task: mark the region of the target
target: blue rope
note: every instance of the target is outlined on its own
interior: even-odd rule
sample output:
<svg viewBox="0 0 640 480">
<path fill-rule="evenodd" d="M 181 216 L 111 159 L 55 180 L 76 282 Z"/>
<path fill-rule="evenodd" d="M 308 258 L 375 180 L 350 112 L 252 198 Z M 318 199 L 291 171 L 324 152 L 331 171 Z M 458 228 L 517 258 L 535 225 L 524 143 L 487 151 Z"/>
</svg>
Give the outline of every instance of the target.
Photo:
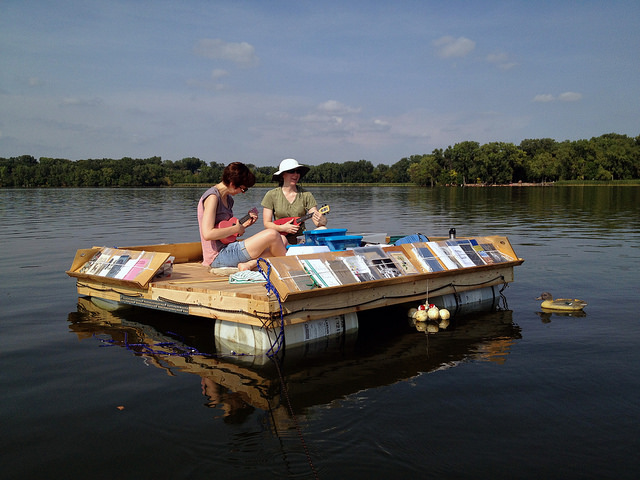
<svg viewBox="0 0 640 480">
<path fill-rule="evenodd" d="M 280 331 L 276 337 L 270 348 L 267 352 L 266 355 L 271 359 L 277 355 L 284 343 L 284 323 L 282 303 L 278 292 L 274 285 L 270 282 L 271 264 L 260 256 L 257 261 L 257 268 L 264 278 L 266 282 L 265 287 L 268 294 L 273 293 L 278 301 L 280 313 Z M 264 270 L 261 266 L 261 262 L 266 265 L 266 275 Z"/>
<path fill-rule="evenodd" d="M 123 341 L 101 339 L 102 346 L 112 346 L 117 345 L 122 346 L 135 353 L 183 357 L 200 356 L 214 357 L 239 356 L 252 356 L 254 355 L 233 352 L 229 355 L 212 354 L 200 351 L 194 348 L 189 347 L 185 347 L 173 342 L 158 342 L 151 345 L 144 343 L 130 343 L 128 339 L 128 335 L 125 331 L 125 337 Z M 271 264 L 263 258 L 261 256 L 258 260 L 257 268 L 266 281 L 265 286 L 268 293 L 273 293 L 278 301 L 280 313 L 280 329 L 266 354 L 269 358 L 273 360 L 283 347 L 285 338 L 282 301 L 278 292 L 274 285 L 270 282 Z M 167 333 L 180 337 L 181 336 L 172 332 Z M 266 271 L 260 264 L 261 262 L 265 265 Z"/>
</svg>

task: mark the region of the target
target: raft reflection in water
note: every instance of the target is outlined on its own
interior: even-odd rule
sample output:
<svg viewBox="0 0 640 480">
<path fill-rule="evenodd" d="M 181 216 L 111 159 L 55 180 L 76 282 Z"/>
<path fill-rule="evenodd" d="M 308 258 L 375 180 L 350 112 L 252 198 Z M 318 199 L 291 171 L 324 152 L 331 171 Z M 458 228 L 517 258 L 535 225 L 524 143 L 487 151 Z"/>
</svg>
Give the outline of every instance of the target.
<svg viewBox="0 0 640 480">
<path fill-rule="evenodd" d="M 510 310 L 468 315 L 454 319 L 447 330 L 434 335 L 425 335 L 409 325 L 404 306 L 368 311 L 360 317 L 360 329 L 352 335 L 325 339 L 281 352 L 279 365 L 295 415 L 304 415 L 306 409 L 316 405 L 325 405 L 357 392 L 412 379 L 416 376 L 468 361 L 489 361 L 502 363 L 506 360 L 512 344 L 521 337 L 520 328 L 513 323 Z M 99 342 L 99 346 L 119 346 L 144 359 L 148 363 L 173 374 L 177 371 L 195 374 L 201 377 L 200 384 L 208 406 L 221 409 L 226 421 L 242 422 L 256 409 L 271 411 L 277 427 L 286 427 L 292 419 L 281 396 L 281 386 L 277 368 L 272 361 L 264 362 L 217 352 L 213 321 L 163 312 L 132 308 L 111 313 L 98 307 L 86 298 L 79 298 L 77 311 L 69 314 L 70 330 L 83 339 Z"/>
</svg>

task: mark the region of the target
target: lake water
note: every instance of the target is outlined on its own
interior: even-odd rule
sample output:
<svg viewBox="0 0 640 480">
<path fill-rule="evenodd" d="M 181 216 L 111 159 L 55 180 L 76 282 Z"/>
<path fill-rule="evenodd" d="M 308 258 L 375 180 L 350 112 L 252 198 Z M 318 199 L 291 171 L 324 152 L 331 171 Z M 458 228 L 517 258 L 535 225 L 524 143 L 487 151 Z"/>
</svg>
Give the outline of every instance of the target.
<svg viewBox="0 0 640 480">
<path fill-rule="evenodd" d="M 363 315 L 358 334 L 339 341 L 325 342 L 303 351 L 286 352 L 282 368 L 286 387 L 283 391 L 273 364 L 252 365 L 216 353 L 212 322 L 167 313 L 133 309 L 113 315 L 77 296 L 74 280 L 65 275 L 77 248 L 197 241 L 196 203 L 204 189 L 136 189 L 0 190 L 0 242 L 4 256 L 0 268 L 0 406 L 0 478 L 183 479 L 288 478 L 445 478 L 449 479 L 514 478 L 638 478 L 640 443 L 640 187 L 456 188 L 314 188 L 318 202 L 330 204 L 329 226 L 356 232 L 420 233 L 442 237 L 454 226 L 459 236 L 506 235 L 525 264 L 515 268 L 515 281 L 504 291 L 508 303 L 499 311 L 456 318 L 448 330 L 427 336 L 408 325 L 405 309 L 382 310 Z M 582 316 L 542 315 L 535 297 L 547 289 L 556 296 L 581 298 L 589 303 Z M 237 214 L 259 204 L 266 189 L 256 188 L 235 198 Z"/>
</svg>

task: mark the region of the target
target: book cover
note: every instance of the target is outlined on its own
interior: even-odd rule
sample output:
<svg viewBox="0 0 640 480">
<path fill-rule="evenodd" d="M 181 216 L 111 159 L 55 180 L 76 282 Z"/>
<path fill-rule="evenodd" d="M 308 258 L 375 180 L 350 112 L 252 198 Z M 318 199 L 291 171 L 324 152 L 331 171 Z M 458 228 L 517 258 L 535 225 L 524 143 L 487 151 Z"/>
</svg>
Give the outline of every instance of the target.
<svg viewBox="0 0 640 480">
<path fill-rule="evenodd" d="M 137 256 L 131 256 L 116 275 L 114 278 L 119 279 L 124 279 L 127 274 L 128 274 L 135 265 L 138 259 L 144 255 L 144 252 L 140 252 Z"/>
<path fill-rule="evenodd" d="M 416 274 L 419 272 L 403 252 L 397 251 L 386 252 L 394 262 L 399 269 L 405 274 Z"/>
<path fill-rule="evenodd" d="M 427 244 L 434 253 L 447 269 L 451 270 L 456 269 L 460 267 L 460 265 L 452 259 L 450 253 L 447 251 L 440 245 L 436 242 L 427 242 Z"/>
<path fill-rule="evenodd" d="M 124 280 L 134 280 L 146 267 L 150 263 L 150 259 L 143 256 L 138 259 L 134 266 L 124 278 Z"/>
<path fill-rule="evenodd" d="M 322 259 L 301 259 L 301 263 L 307 272 L 314 280 L 318 286 L 323 287 L 338 286 L 340 283 Z"/>
<path fill-rule="evenodd" d="M 122 254 L 116 258 L 114 255 L 115 260 L 113 263 L 113 265 L 106 274 L 105 276 L 110 278 L 114 278 L 122 268 L 129 259 L 130 255 L 126 254 Z"/>
<path fill-rule="evenodd" d="M 357 247 L 352 249 L 354 255 L 358 255 L 363 257 L 367 261 L 375 259 L 381 259 L 388 258 L 387 252 L 386 252 L 379 246 L 373 245 L 362 247 Z"/>
<path fill-rule="evenodd" d="M 355 254 L 354 256 L 344 257 L 340 257 L 340 260 L 350 269 L 353 274 L 360 282 L 376 280 L 381 279 L 376 273 L 371 271 L 367 265 L 364 258 Z"/>
<path fill-rule="evenodd" d="M 498 251 L 492 243 L 484 243 L 480 245 L 494 261 L 494 263 L 503 263 L 510 260 L 505 257 L 502 253 Z"/>
<path fill-rule="evenodd" d="M 470 243 L 461 243 L 459 246 L 476 266 L 482 266 L 486 264 L 478 254 Z"/>
<path fill-rule="evenodd" d="M 474 262 L 468 257 L 464 251 L 460 246 L 457 241 L 453 240 L 447 240 L 446 243 L 448 250 L 452 253 L 456 260 L 460 263 L 462 267 L 470 267 L 475 266 Z"/>
<path fill-rule="evenodd" d="M 98 272 L 94 274 L 98 276 L 106 277 L 108 273 L 113 266 L 114 263 L 118 256 L 119 255 L 113 255 L 112 257 L 108 259 L 109 260 L 101 264 L 102 268 L 100 268 Z"/>
<path fill-rule="evenodd" d="M 495 263 L 494 259 L 483 249 L 481 245 L 477 244 L 473 246 L 473 248 L 480 257 L 485 263 L 486 264 L 491 264 Z"/>
<path fill-rule="evenodd" d="M 90 275 L 99 275 L 99 272 L 104 268 L 106 263 L 111 256 L 114 249 L 109 248 L 105 248 L 99 253 L 101 253 L 92 266 L 88 270 L 86 273 Z"/>
<path fill-rule="evenodd" d="M 79 271 L 79 273 L 88 273 L 94 266 L 99 259 L 103 254 L 103 252 L 102 251 L 98 251 L 90 260 L 85 263 Z"/>
<path fill-rule="evenodd" d="M 286 278 L 291 280 L 299 291 L 304 291 L 313 289 L 316 286 L 313 279 L 309 275 L 308 273 L 303 270 L 292 270 L 288 272 L 290 276 Z"/>
<path fill-rule="evenodd" d="M 421 262 L 425 269 L 431 272 L 443 271 L 444 267 L 440 263 L 435 257 L 433 252 L 427 247 L 414 247 L 413 250 L 417 258 Z"/>
<path fill-rule="evenodd" d="M 402 272 L 384 250 L 380 246 L 374 245 L 369 246 L 354 248 L 353 253 L 363 258 L 370 270 L 372 272 L 381 278 L 392 278 L 402 275 Z"/>
<path fill-rule="evenodd" d="M 328 264 L 331 269 L 338 280 L 342 285 L 351 284 L 359 282 L 359 280 L 355 277 L 351 271 L 342 261 L 335 259 L 331 260 L 328 260 Z"/>
<path fill-rule="evenodd" d="M 392 278 L 397 277 L 402 275 L 403 273 L 396 265 L 391 258 L 376 258 L 371 260 L 371 269 L 377 271 L 381 278 Z"/>
</svg>

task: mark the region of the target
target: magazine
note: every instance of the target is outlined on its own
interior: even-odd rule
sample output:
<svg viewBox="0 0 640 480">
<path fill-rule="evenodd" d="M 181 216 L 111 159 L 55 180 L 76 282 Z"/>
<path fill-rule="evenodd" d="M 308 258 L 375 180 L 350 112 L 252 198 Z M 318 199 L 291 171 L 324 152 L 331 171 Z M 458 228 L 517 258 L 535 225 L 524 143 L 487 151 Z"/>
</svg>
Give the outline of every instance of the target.
<svg viewBox="0 0 640 480">
<path fill-rule="evenodd" d="M 380 279 L 379 275 L 375 272 L 370 269 L 365 261 L 364 257 L 357 255 L 346 257 L 340 257 L 340 260 L 350 269 L 353 274 L 360 282 L 376 280 Z"/>
<path fill-rule="evenodd" d="M 445 242 L 447 247 L 453 255 L 457 261 L 461 264 L 462 267 L 471 267 L 475 266 L 474 262 L 468 257 L 464 251 L 460 246 L 456 240 L 448 240 Z"/>
<path fill-rule="evenodd" d="M 442 271 L 445 269 L 443 267 L 434 255 L 434 253 L 427 247 L 414 247 L 413 250 L 416 256 L 416 257 L 427 271 L 432 272 Z"/>
<path fill-rule="evenodd" d="M 396 265 L 391 258 L 385 258 L 383 259 L 375 259 L 371 260 L 371 269 L 377 271 L 381 278 L 392 278 L 401 276 L 404 274 Z"/>
<path fill-rule="evenodd" d="M 448 269 L 450 270 L 459 268 L 461 265 L 455 261 L 455 257 L 452 258 L 452 254 L 447 250 L 446 251 L 446 247 L 442 246 L 436 242 L 432 241 L 433 242 L 427 242 L 427 244 L 437 257 L 444 265 Z"/>
<path fill-rule="evenodd" d="M 408 258 L 403 252 L 399 251 L 389 251 L 387 253 L 392 260 L 396 265 L 398 269 L 402 271 L 403 274 L 417 274 L 418 271 Z"/>
<path fill-rule="evenodd" d="M 384 250 L 379 246 L 368 246 L 355 248 L 353 250 L 354 255 L 362 256 L 370 270 L 380 278 L 393 278 L 402 275 L 402 272 Z"/>
<path fill-rule="evenodd" d="M 303 266 L 305 270 L 319 287 L 325 287 L 338 286 L 340 283 L 331 270 L 322 259 L 301 259 L 300 262 Z"/>
<path fill-rule="evenodd" d="M 341 261 L 337 259 L 328 260 L 329 267 L 338 280 L 342 285 L 351 284 L 359 282 L 359 281 L 354 275 L 348 267 Z"/>
</svg>

